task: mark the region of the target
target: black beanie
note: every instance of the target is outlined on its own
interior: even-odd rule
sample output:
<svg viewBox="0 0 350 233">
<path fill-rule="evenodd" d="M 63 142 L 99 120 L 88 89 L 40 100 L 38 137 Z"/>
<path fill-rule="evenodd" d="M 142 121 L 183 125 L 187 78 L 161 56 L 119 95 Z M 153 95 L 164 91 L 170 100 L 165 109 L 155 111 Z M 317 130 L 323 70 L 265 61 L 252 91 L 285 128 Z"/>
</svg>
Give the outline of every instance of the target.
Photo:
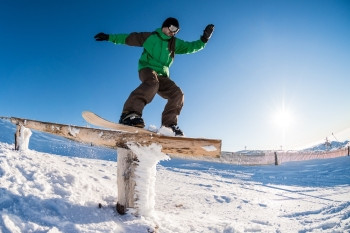
<svg viewBox="0 0 350 233">
<path fill-rule="evenodd" d="M 166 27 L 170 27 L 172 25 L 178 28 L 180 28 L 179 25 L 179 23 L 177 19 L 175 18 L 170 17 L 168 18 L 163 22 L 162 27 L 162 28 Z"/>
</svg>

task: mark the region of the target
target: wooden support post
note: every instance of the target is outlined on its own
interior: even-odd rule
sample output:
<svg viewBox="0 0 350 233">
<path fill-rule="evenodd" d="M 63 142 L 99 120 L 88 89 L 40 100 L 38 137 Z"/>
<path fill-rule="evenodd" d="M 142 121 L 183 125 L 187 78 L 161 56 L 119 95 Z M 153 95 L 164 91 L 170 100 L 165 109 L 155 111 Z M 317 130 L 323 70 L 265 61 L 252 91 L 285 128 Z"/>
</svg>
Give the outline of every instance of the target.
<svg viewBox="0 0 350 233">
<path fill-rule="evenodd" d="M 278 159 L 277 152 L 274 152 L 275 158 L 275 164 L 276 166 L 279 165 Z"/>
<path fill-rule="evenodd" d="M 18 125 L 16 127 L 16 132 L 14 136 L 15 138 L 15 150 L 19 150 L 21 148 L 19 148 L 20 146 L 19 145 L 21 133 L 21 127 L 22 126 Z"/>
<path fill-rule="evenodd" d="M 125 214 L 128 208 L 134 208 L 135 206 L 136 195 L 135 194 L 135 184 L 136 186 L 135 177 L 135 168 L 138 166 L 137 163 L 138 160 L 136 155 L 129 149 L 117 148 L 118 159 L 117 160 L 117 185 L 118 189 L 117 212 L 120 214 Z"/>
<path fill-rule="evenodd" d="M 350 156 L 350 146 L 348 146 L 348 156 Z"/>
</svg>

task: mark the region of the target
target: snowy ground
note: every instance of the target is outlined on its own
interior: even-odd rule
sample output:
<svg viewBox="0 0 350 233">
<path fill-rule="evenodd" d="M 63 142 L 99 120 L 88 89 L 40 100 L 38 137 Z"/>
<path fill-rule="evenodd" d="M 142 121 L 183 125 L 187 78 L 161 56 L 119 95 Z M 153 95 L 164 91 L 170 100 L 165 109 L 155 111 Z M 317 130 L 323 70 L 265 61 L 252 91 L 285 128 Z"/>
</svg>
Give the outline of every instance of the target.
<svg viewBox="0 0 350 233">
<path fill-rule="evenodd" d="M 0 119 L 0 232 L 148 232 L 153 226 L 158 225 L 158 232 L 273 232 L 350 232 L 350 157 L 346 156 L 333 159 L 286 163 L 279 166 L 238 166 L 227 164 L 175 159 L 164 161 L 157 167 L 155 207 L 154 217 L 150 218 L 136 217 L 131 214 L 119 215 L 114 209 L 117 197 L 115 152 L 107 149 L 93 148 L 41 133 L 33 132 L 29 151 L 14 151 L 13 138 L 14 126 Z M 98 203 L 102 203 L 102 208 L 98 208 Z"/>
</svg>

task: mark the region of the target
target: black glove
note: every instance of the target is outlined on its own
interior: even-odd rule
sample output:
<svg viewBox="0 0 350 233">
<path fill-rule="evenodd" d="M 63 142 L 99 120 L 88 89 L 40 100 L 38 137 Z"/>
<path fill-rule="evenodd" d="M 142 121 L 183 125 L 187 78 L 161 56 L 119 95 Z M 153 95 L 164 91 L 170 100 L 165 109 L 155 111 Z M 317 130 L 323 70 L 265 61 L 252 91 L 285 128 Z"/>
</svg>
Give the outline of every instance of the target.
<svg viewBox="0 0 350 233">
<path fill-rule="evenodd" d="M 96 40 L 97 41 L 108 41 L 109 39 L 109 35 L 101 32 L 101 33 L 96 34 L 94 37 Z"/>
<path fill-rule="evenodd" d="M 203 32 L 203 36 L 202 34 L 201 39 L 204 43 L 207 43 L 210 38 L 211 37 L 214 30 L 214 26 L 213 24 L 209 24 L 209 26 L 208 24 Z"/>
</svg>

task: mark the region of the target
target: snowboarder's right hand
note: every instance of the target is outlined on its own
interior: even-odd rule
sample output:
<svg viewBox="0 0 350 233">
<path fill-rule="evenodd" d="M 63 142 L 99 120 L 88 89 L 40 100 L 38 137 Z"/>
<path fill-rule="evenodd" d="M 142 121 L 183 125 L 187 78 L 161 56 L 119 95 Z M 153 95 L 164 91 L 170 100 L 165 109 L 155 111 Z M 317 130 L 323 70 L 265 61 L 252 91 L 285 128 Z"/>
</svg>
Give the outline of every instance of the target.
<svg viewBox="0 0 350 233">
<path fill-rule="evenodd" d="M 109 39 L 109 35 L 102 32 L 99 33 L 94 36 L 94 37 L 96 41 L 108 41 Z"/>
<path fill-rule="evenodd" d="M 214 26 L 213 24 L 209 24 L 209 26 L 208 24 L 203 32 L 203 36 L 202 34 L 201 39 L 204 43 L 207 43 L 211 37 L 214 30 Z"/>
</svg>

